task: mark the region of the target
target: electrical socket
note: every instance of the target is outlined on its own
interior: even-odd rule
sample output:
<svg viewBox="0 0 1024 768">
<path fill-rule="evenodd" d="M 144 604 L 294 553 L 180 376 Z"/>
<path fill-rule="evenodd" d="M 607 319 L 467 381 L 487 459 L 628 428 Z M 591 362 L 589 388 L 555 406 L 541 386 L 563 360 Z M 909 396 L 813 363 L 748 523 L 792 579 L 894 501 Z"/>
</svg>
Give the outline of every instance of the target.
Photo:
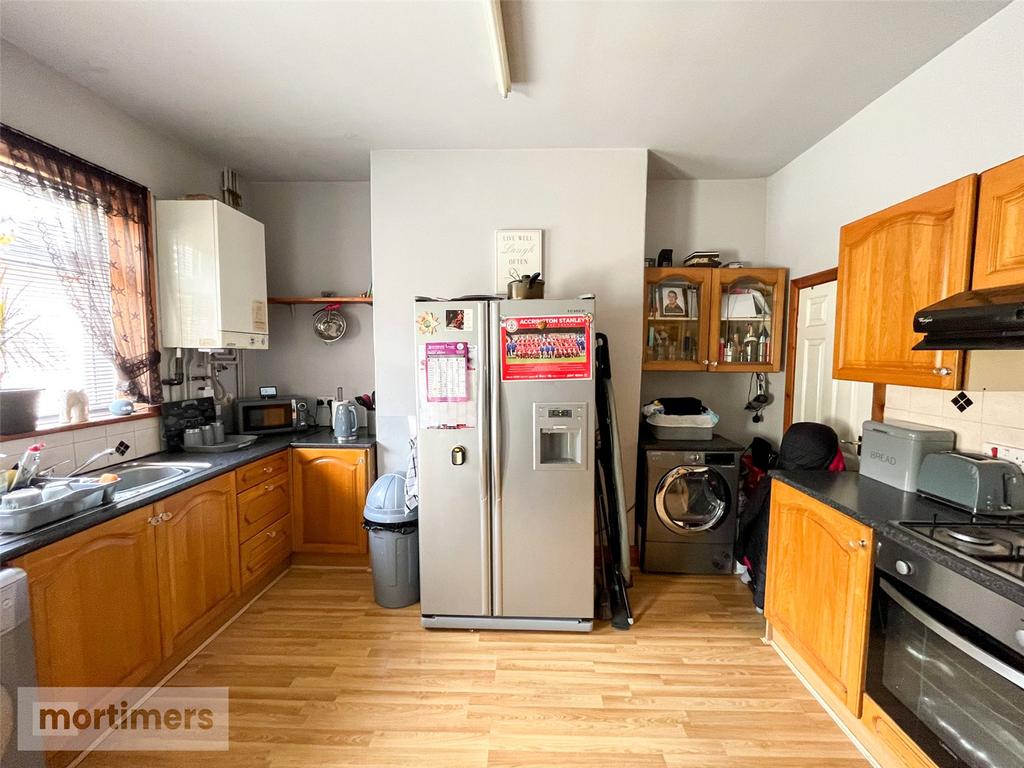
<svg viewBox="0 0 1024 768">
<path fill-rule="evenodd" d="M 1024 469 L 1024 449 L 987 442 L 983 443 L 983 453 L 987 455 L 992 455 L 998 458 L 1014 462 Z"/>
</svg>

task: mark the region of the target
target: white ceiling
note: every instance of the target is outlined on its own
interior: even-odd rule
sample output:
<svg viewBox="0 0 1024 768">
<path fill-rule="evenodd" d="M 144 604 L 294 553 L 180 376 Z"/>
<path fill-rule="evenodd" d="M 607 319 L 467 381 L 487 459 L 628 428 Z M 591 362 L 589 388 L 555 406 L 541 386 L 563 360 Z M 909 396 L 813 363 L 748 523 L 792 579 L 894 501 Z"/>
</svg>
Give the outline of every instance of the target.
<svg viewBox="0 0 1024 768">
<path fill-rule="evenodd" d="M 482 0 L 405 2 L 166 2 L 3 0 L 2 36 L 136 117 L 186 141 L 255 180 L 356 180 L 368 178 L 370 149 L 431 148 L 651 147 L 653 176 L 705 178 L 758 177 L 771 174 L 1003 6 L 1005 1 L 633 2 L 530 0 L 504 4 L 512 60 L 513 94 L 506 102 L 497 94 Z"/>
</svg>

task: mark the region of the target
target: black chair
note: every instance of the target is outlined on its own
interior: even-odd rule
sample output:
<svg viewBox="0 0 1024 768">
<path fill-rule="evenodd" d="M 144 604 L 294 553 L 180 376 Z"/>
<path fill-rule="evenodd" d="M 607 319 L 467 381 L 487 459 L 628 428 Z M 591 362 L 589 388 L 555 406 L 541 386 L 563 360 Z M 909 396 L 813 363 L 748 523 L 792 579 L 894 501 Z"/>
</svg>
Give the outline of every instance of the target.
<svg viewBox="0 0 1024 768">
<path fill-rule="evenodd" d="M 767 566 L 768 537 L 771 496 L 771 475 L 763 478 L 755 488 L 748 501 L 746 513 L 741 521 L 737 547 L 737 558 L 748 565 L 754 604 L 763 611 Z M 783 437 L 775 470 L 816 470 L 827 471 L 838 468 L 839 439 L 833 428 L 810 421 L 792 424 Z"/>
</svg>

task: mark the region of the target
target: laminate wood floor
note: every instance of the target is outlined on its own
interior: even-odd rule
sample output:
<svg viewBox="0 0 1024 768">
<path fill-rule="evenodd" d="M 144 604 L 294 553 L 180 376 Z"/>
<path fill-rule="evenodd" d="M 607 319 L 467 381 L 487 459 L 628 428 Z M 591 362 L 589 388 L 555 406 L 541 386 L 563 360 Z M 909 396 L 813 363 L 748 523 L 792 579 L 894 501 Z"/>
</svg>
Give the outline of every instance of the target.
<svg viewBox="0 0 1024 768">
<path fill-rule="evenodd" d="M 375 605 L 369 573 L 295 568 L 171 680 L 171 685 L 231 686 L 230 752 L 214 753 L 93 753 L 81 764 L 87 768 L 134 766 L 294 768 L 310 766 L 441 766 L 457 768 L 561 766 L 684 768 L 863 768 L 867 763 L 769 646 L 762 645 L 763 621 L 752 607 L 748 590 L 732 577 L 678 577 L 638 575 L 631 596 L 637 624 L 627 633 L 603 625 L 590 635 L 422 630 L 417 606 L 393 611 Z"/>
</svg>

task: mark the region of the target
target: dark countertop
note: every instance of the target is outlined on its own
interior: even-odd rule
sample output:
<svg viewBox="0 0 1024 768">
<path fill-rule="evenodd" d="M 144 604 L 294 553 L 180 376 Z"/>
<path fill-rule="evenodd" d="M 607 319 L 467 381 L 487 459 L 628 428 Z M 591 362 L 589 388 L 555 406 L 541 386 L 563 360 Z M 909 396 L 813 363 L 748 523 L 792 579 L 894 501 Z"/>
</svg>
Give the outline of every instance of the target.
<svg viewBox="0 0 1024 768">
<path fill-rule="evenodd" d="M 329 429 L 315 429 L 307 432 L 292 432 L 260 436 L 250 447 L 225 453 L 160 452 L 126 462 L 209 464 L 177 480 L 126 500 L 92 509 L 25 533 L 0 534 L 0 564 L 175 494 L 213 478 L 292 446 L 302 448 L 342 448 L 371 449 L 377 443 L 361 429 L 357 440 L 342 443 L 336 442 Z M 119 465 L 114 465 L 101 470 L 116 473 Z"/>
<path fill-rule="evenodd" d="M 722 452 L 732 452 L 741 453 L 746 450 L 745 447 L 715 433 L 711 440 L 662 440 L 654 437 L 646 427 L 642 426 L 639 437 L 639 446 L 643 450 Z"/>
<path fill-rule="evenodd" d="M 1024 606 L 1024 584 L 1015 581 L 1008 575 L 1000 575 L 973 561 L 961 558 L 935 543 L 917 536 L 895 524 L 901 521 L 965 521 L 965 515 L 947 506 L 898 489 L 853 472 L 832 473 L 809 471 L 772 471 L 773 477 L 844 514 L 872 528 L 876 533 L 964 576 L 1019 604 Z"/>
</svg>

